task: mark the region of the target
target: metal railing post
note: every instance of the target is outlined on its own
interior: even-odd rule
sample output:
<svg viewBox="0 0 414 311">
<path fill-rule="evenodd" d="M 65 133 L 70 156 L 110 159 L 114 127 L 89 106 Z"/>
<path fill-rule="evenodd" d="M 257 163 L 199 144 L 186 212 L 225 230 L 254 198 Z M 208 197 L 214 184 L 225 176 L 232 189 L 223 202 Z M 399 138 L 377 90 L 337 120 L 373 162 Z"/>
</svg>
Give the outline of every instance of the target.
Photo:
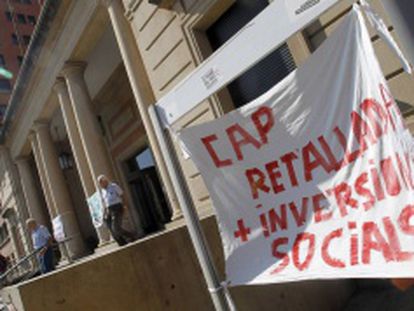
<svg viewBox="0 0 414 311">
<path fill-rule="evenodd" d="M 151 119 L 158 142 L 174 187 L 180 206 L 182 210 L 193 245 L 205 279 L 212 299 L 216 310 L 221 311 L 229 311 L 231 310 L 225 288 L 222 286 L 207 243 L 196 211 L 185 182 L 181 172 L 176 165 L 176 159 L 170 145 L 167 141 L 157 113 L 155 105 L 149 106 L 149 115 Z"/>
</svg>

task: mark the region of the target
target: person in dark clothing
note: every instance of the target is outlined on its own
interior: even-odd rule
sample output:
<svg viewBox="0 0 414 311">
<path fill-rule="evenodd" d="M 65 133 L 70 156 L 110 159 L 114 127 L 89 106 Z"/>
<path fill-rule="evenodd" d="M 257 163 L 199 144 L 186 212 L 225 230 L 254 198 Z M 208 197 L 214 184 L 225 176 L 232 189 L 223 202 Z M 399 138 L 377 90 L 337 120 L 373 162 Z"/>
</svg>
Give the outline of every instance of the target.
<svg viewBox="0 0 414 311">
<path fill-rule="evenodd" d="M 53 239 L 49 231 L 45 226 L 37 224 L 36 219 L 28 219 L 26 222 L 27 227 L 31 235 L 34 249 L 38 250 L 37 257 L 40 265 L 41 273 L 44 274 L 54 270 L 54 265 L 53 250 L 52 246 L 53 242 Z"/>
<path fill-rule="evenodd" d="M 124 196 L 122 189 L 115 183 L 110 181 L 106 176 L 102 175 L 98 177 L 98 181 L 103 199 L 105 207 L 104 214 L 104 218 L 107 225 L 112 235 L 119 246 L 125 245 L 135 240 L 135 238 L 133 234 L 122 227 L 122 223 L 124 211 L 125 211 Z"/>
<path fill-rule="evenodd" d="M 9 263 L 8 259 L 1 254 L 0 255 L 0 275 L 4 274 L 7 270 Z"/>
</svg>

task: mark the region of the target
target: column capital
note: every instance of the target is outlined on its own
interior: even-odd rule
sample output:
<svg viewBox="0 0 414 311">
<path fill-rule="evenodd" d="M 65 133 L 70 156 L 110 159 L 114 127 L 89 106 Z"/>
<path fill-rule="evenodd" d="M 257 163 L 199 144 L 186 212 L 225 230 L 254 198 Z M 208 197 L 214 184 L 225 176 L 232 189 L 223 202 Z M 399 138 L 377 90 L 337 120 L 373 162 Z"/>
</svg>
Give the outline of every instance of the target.
<svg viewBox="0 0 414 311">
<path fill-rule="evenodd" d="M 5 160 L 9 155 L 9 152 L 7 147 L 3 145 L 0 145 L 0 157 L 3 159 L 1 160 Z"/>
<path fill-rule="evenodd" d="M 2 144 L 0 146 L 0 152 L 4 152 L 8 150 L 8 147 Z"/>
<path fill-rule="evenodd" d="M 76 61 L 67 61 L 64 66 L 62 70 L 62 74 L 65 78 L 69 78 L 70 76 L 77 75 L 83 75 L 84 72 L 87 66 L 87 64 L 86 62 Z"/>
<path fill-rule="evenodd" d="M 130 0 L 129 4 L 128 5 L 128 9 L 125 8 L 123 1 L 119 0 L 96 0 L 99 6 L 99 4 L 105 7 L 108 11 L 110 16 L 112 15 L 115 18 L 125 18 L 130 15 L 132 8 L 137 7 L 137 5 L 142 2 L 139 0 Z"/>
<path fill-rule="evenodd" d="M 108 8 L 109 7 L 111 6 L 114 0 L 96 0 L 96 1 L 98 5 L 102 5 Z"/>
<path fill-rule="evenodd" d="M 14 162 L 17 164 L 23 163 L 27 163 L 30 159 L 30 157 L 28 157 L 30 156 L 20 155 L 14 158 Z"/>
<path fill-rule="evenodd" d="M 29 142 L 30 142 L 32 143 L 35 139 L 35 133 L 33 129 L 32 128 L 29 132 L 28 137 Z"/>
<path fill-rule="evenodd" d="M 67 90 L 67 86 L 64 78 L 62 77 L 58 77 L 56 80 L 54 85 L 53 86 L 53 90 L 58 94 L 60 94 Z"/>
<path fill-rule="evenodd" d="M 37 140 L 36 137 L 36 133 L 33 127 L 33 125 L 28 134 L 28 140 L 32 143 L 36 141 Z"/>
<path fill-rule="evenodd" d="M 46 129 L 49 130 L 49 125 L 51 124 L 45 120 L 38 120 L 40 121 L 35 121 L 33 127 L 32 127 L 34 132 L 37 133 L 41 131 Z"/>
</svg>

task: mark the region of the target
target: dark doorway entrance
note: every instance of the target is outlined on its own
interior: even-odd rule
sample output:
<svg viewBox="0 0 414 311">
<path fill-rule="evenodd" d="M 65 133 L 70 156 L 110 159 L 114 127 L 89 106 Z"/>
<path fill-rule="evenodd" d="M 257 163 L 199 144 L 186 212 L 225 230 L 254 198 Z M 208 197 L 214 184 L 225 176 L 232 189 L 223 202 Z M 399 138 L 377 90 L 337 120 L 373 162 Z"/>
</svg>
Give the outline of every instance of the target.
<svg viewBox="0 0 414 311">
<path fill-rule="evenodd" d="M 157 231 L 163 228 L 165 223 L 169 222 L 171 218 L 171 212 L 169 208 L 161 186 L 155 166 L 151 151 L 148 147 L 143 149 L 134 156 L 126 161 L 126 175 L 132 195 L 135 207 L 140 218 L 141 224 L 144 231 L 147 234 Z"/>
</svg>

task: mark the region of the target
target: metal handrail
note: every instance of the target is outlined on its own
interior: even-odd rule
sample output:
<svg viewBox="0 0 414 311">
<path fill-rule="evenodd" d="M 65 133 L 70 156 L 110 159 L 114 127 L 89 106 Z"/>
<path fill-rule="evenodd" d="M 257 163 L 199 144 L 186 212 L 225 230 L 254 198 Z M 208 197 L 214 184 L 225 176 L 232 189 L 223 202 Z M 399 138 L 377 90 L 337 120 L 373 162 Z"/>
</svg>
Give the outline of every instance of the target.
<svg viewBox="0 0 414 311">
<path fill-rule="evenodd" d="M 38 254 L 42 249 L 43 248 L 40 248 L 33 251 L 29 254 L 20 259 L 18 262 L 11 267 L 5 272 L 1 275 L 0 276 L 0 282 L 3 282 L 9 274 L 15 270 L 19 267 L 24 263 L 30 259 L 34 256 Z"/>
<path fill-rule="evenodd" d="M 33 251 L 29 254 L 20 259 L 18 262 L 11 267 L 5 272 L 1 275 L 0 276 L 0 283 L 2 283 L 6 278 L 10 274 L 24 263 L 25 263 L 30 259 L 31 259 L 40 252 L 43 248 L 43 247 Z M 67 242 L 73 239 L 70 237 L 63 240 L 52 244 L 52 246 L 57 246 L 61 244 L 63 245 Z"/>
</svg>

